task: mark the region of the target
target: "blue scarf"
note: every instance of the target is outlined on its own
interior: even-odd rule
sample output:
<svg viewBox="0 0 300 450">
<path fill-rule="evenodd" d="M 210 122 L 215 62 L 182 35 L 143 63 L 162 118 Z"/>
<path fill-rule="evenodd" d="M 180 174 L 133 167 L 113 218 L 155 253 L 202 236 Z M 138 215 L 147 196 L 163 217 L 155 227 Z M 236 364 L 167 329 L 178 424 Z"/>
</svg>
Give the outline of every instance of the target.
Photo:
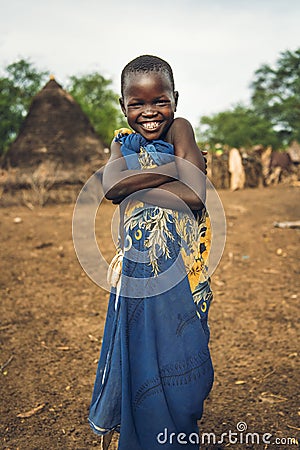
<svg viewBox="0 0 300 450">
<path fill-rule="evenodd" d="M 120 142 L 122 155 L 125 157 L 128 169 L 132 170 L 141 168 L 138 161 L 138 155 L 142 146 L 145 149 L 151 157 L 154 162 L 157 166 L 168 163 L 174 160 L 174 149 L 173 145 L 169 143 L 162 140 L 154 140 L 150 141 L 146 140 L 143 136 L 137 133 L 133 133 L 128 135 L 124 135 L 120 133 L 116 136 L 115 141 Z"/>
</svg>

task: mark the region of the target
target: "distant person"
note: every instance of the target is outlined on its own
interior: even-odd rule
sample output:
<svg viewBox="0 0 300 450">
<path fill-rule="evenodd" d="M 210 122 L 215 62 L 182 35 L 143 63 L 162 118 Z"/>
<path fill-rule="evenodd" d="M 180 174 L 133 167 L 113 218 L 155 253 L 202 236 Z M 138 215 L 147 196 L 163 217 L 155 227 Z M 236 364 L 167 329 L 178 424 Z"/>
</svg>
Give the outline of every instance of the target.
<svg viewBox="0 0 300 450">
<path fill-rule="evenodd" d="M 172 70 L 168 63 L 155 56 L 143 55 L 128 63 L 122 71 L 121 82 L 121 107 L 131 129 L 121 129 L 112 143 L 110 159 L 104 170 L 103 183 L 107 198 L 120 206 L 120 237 L 119 248 L 109 270 L 112 285 L 101 352 L 90 410 L 89 421 L 93 430 L 103 436 L 102 445 L 107 450 L 114 430 L 120 432 L 119 450 L 199 449 L 199 433 L 197 422 L 202 416 L 203 404 L 213 385 L 213 369 L 209 349 L 208 311 L 212 297 L 207 270 L 207 261 L 210 248 L 210 222 L 205 207 L 205 161 L 196 143 L 193 130 L 189 122 L 182 118 L 174 118 L 179 95 L 175 89 Z"/>
</svg>

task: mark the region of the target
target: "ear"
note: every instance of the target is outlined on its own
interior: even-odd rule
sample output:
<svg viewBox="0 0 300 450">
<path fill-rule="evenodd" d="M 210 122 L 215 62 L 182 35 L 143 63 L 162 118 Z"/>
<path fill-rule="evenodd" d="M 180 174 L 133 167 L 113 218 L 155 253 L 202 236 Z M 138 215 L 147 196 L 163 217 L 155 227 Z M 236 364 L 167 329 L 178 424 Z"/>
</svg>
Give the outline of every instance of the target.
<svg viewBox="0 0 300 450">
<path fill-rule="evenodd" d="M 178 101 L 179 95 L 178 91 L 174 91 L 175 106 L 175 110 L 176 112 Z"/>
<path fill-rule="evenodd" d="M 123 98 L 121 96 L 119 99 L 119 103 L 123 113 L 126 118 L 127 116 L 126 111 Z"/>
</svg>

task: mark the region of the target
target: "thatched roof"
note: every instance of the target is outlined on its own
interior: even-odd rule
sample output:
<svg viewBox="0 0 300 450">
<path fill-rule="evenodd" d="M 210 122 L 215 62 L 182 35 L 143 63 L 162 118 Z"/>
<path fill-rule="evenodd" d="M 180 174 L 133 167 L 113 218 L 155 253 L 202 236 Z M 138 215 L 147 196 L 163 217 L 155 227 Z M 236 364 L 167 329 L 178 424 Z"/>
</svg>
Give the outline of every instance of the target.
<svg viewBox="0 0 300 450">
<path fill-rule="evenodd" d="M 28 114 L 24 121 L 18 136 L 9 149 L 8 156 L 9 163 L 13 166 L 20 167 L 33 168 L 47 161 L 54 163 L 66 169 L 90 163 L 100 163 L 105 158 L 103 145 L 94 130 L 89 120 L 79 105 L 52 77 L 42 90 L 34 97 Z"/>
</svg>

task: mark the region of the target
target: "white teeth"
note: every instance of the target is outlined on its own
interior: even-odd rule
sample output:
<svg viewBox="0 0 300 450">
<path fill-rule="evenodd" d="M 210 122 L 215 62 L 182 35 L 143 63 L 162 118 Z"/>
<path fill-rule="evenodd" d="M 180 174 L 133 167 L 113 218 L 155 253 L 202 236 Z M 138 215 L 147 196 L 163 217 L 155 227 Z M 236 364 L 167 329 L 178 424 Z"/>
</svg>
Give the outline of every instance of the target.
<svg viewBox="0 0 300 450">
<path fill-rule="evenodd" d="M 159 126 L 159 122 L 145 122 L 144 121 L 143 126 L 146 128 L 150 130 L 150 129 L 154 129 L 158 127 Z"/>
</svg>

